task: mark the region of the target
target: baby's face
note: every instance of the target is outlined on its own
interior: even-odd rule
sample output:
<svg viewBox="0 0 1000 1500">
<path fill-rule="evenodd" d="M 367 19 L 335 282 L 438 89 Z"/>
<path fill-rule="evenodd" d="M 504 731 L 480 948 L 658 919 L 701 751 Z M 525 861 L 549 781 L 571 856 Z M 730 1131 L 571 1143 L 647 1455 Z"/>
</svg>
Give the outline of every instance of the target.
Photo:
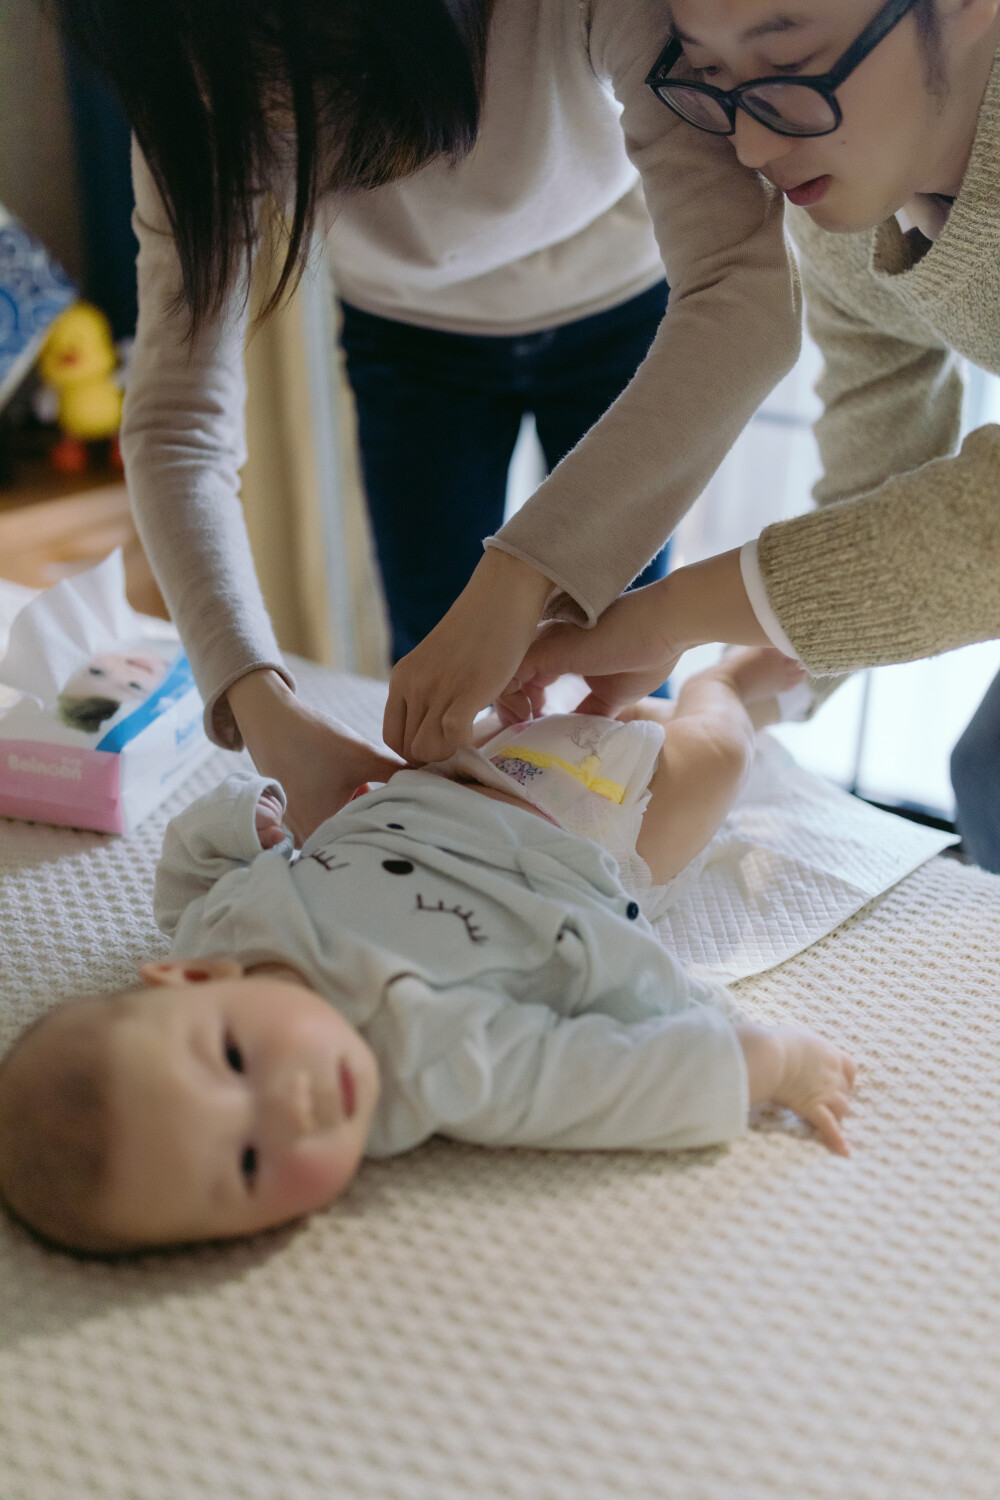
<svg viewBox="0 0 1000 1500">
<path fill-rule="evenodd" d="M 166 670 L 165 660 L 152 654 L 103 652 L 96 655 L 69 679 L 63 690 L 68 697 L 103 697 L 123 702 L 144 699 L 161 682 Z"/>
<path fill-rule="evenodd" d="M 115 1022 L 111 1044 L 114 1111 L 118 1126 L 104 1220 L 107 1228 L 140 1242 L 164 1244 L 244 1235 L 288 1221 L 330 1204 L 352 1180 L 361 1159 L 379 1091 L 377 1064 L 365 1041 L 331 1005 L 300 985 L 259 975 L 150 989 L 140 993 L 126 1015 Z"/>
</svg>

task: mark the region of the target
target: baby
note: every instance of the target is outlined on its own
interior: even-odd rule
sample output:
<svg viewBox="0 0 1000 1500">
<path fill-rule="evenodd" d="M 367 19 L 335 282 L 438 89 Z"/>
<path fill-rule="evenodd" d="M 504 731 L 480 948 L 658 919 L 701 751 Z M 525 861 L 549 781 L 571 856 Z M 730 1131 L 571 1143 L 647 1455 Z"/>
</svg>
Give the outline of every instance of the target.
<svg viewBox="0 0 1000 1500">
<path fill-rule="evenodd" d="M 409 1150 L 436 1133 L 483 1144 L 582 1149 L 678 1149 L 724 1142 L 746 1129 L 748 1107 L 770 1101 L 799 1112 L 834 1152 L 847 1154 L 841 1127 L 854 1077 L 853 1063 L 839 1048 L 799 1028 L 759 1026 L 740 1014 L 723 985 L 687 974 L 657 941 L 650 922 L 696 874 L 702 854 L 739 793 L 752 759 L 756 726 L 777 718 L 776 696 L 799 680 L 799 669 L 773 650 L 740 651 L 686 682 L 675 705 L 647 699 L 617 721 L 569 714 L 512 727 L 434 767 L 401 770 L 378 789 L 363 788 L 296 851 L 282 825 L 284 792 L 260 776 L 235 775 L 168 826 L 154 897 L 157 920 L 173 940 L 171 958 L 143 966 L 141 989 L 72 1000 L 29 1027 L 0 1066 L 0 1192 L 11 1211 L 51 1243 L 103 1254 L 250 1234 L 323 1208 L 344 1191 L 365 1154 L 378 1157 Z"/>
</svg>

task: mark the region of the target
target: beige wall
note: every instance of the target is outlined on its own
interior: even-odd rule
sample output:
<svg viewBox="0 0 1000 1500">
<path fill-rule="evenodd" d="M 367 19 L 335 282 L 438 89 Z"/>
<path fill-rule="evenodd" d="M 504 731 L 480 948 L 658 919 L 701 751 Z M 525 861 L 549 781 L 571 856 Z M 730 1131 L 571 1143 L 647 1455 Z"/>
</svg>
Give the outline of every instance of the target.
<svg viewBox="0 0 1000 1500">
<path fill-rule="evenodd" d="M 81 278 L 81 246 L 72 140 L 59 41 L 38 0 L 0 0 L 0 201 L 41 239 L 74 279 Z"/>
</svg>

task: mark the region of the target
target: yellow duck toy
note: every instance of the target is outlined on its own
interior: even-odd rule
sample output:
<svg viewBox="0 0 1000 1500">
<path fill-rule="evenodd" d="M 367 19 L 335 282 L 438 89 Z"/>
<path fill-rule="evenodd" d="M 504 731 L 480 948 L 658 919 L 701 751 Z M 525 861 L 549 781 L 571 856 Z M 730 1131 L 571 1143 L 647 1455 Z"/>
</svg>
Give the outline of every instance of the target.
<svg viewBox="0 0 1000 1500">
<path fill-rule="evenodd" d="M 39 372 L 44 380 L 58 395 L 57 421 L 63 436 L 50 453 L 51 465 L 60 472 L 69 473 L 85 471 L 88 462 L 87 443 L 112 440 L 112 462 L 120 466 L 117 436 L 121 421 L 123 392 L 112 376 L 117 363 L 110 324 L 100 309 L 81 301 L 68 308 L 53 322 L 39 357 Z"/>
</svg>

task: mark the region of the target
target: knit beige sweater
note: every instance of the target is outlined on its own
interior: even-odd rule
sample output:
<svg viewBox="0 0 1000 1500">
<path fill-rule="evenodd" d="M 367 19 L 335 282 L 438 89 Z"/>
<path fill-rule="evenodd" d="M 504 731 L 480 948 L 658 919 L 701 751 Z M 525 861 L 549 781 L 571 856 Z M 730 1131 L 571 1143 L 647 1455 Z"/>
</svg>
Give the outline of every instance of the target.
<svg viewBox="0 0 1000 1500">
<path fill-rule="evenodd" d="M 817 675 L 914 659 L 1000 635 L 1000 428 L 991 423 L 969 434 L 957 455 L 963 387 L 954 353 L 1000 374 L 1000 53 L 983 102 L 970 164 L 945 228 L 932 245 L 914 229 L 905 235 L 894 217 L 866 234 L 836 235 L 817 228 L 803 211 L 790 210 L 788 222 L 799 252 L 809 327 L 826 359 L 818 389 L 825 408 L 816 428 L 825 472 L 814 493 L 822 509 L 765 529 L 757 547 L 762 576 L 773 611 L 807 667 Z"/>
</svg>

